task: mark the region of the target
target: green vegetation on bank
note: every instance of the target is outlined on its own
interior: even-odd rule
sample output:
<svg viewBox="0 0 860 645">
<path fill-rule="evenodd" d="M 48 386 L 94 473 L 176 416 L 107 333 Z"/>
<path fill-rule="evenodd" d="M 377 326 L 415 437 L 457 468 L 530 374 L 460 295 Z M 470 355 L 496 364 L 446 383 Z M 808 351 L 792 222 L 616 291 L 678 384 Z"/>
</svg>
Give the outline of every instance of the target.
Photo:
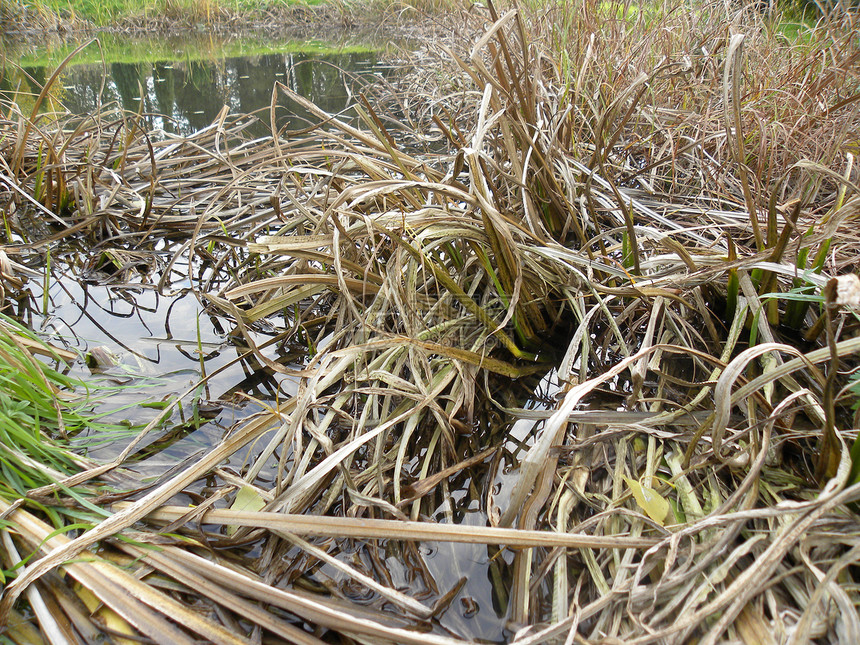
<svg viewBox="0 0 860 645">
<path fill-rule="evenodd" d="M 0 0 L 5 12 L 12 15 L 31 14 L 46 16 L 56 16 L 72 22 L 86 21 L 98 26 L 105 26 L 134 19 L 152 20 L 157 19 L 177 19 L 205 23 L 232 16 L 263 16 L 268 11 L 303 5 L 308 6 L 319 4 L 322 0 L 119 0 L 86 0 L 71 2 L 67 0 Z"/>
<path fill-rule="evenodd" d="M 79 29 L 88 25 L 99 27 L 119 26 L 134 29 L 146 25 L 160 25 L 169 29 L 171 21 L 193 26 L 199 29 L 214 23 L 234 23 L 244 27 L 257 22 L 260 26 L 271 27 L 266 21 L 287 11 L 308 7 L 332 6 L 335 14 L 352 19 L 369 13 L 381 15 L 394 8 L 398 11 L 405 7 L 411 7 L 428 14 L 457 10 L 465 5 L 461 0 L 402 0 L 398 4 L 383 0 L 366 0 L 359 2 L 348 0 L 85 0 L 72 2 L 68 0 L 0 0 L 0 31 L 4 25 L 19 26 L 22 18 L 26 26 L 35 27 L 40 26 L 62 31 Z M 803 0 L 780 0 L 778 12 L 761 8 L 762 15 L 779 16 L 780 29 L 792 38 L 806 26 L 812 25 L 828 5 Z M 640 4 L 630 3 L 619 9 L 615 3 L 602 3 L 601 13 L 611 4 L 618 13 L 614 17 L 635 24 L 639 18 Z M 522 3 L 536 11 L 551 10 L 551 5 L 539 0 L 532 0 Z M 641 11 L 647 16 L 656 16 L 657 5 L 650 5 Z"/>
</svg>

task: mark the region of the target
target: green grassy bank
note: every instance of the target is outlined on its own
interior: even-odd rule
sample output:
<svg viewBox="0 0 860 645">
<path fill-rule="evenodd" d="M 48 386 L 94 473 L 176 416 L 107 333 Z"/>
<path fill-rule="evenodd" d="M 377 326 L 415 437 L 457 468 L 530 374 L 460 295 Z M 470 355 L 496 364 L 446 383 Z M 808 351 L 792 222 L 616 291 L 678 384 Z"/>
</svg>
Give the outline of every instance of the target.
<svg viewBox="0 0 860 645">
<path fill-rule="evenodd" d="M 109 26 L 132 27 L 167 21 L 178 21 L 202 25 L 224 22 L 239 22 L 250 21 L 298 8 L 311 7 L 322 4 L 322 0 L 204 0 L 85 0 L 81 2 L 70 2 L 66 0 L 0 0 L 0 22 L 10 25 L 20 26 L 21 19 L 26 26 L 34 28 L 56 27 L 62 30 L 75 30 L 87 27 L 105 28 Z"/>
<path fill-rule="evenodd" d="M 397 2 L 370 0 L 355 2 L 348 0 L 85 0 L 78 2 L 67 0 L 0 0 L 0 32 L 5 28 L 32 30 L 56 29 L 60 31 L 115 27 L 120 29 L 161 28 L 178 23 L 202 28 L 208 25 L 225 24 L 242 27 L 261 23 L 270 28 L 275 24 L 272 20 L 309 9 L 317 9 L 324 6 L 345 23 L 351 23 L 371 15 L 378 16 L 399 12 L 404 8 L 412 8 L 427 14 L 446 12 L 471 5 L 457 0 L 404 0 Z M 778 10 L 783 32 L 793 37 L 806 25 L 812 25 L 827 5 L 819 5 L 807 0 L 779 0 Z M 539 11 L 552 9 L 553 4 L 537 1 L 523 4 Z M 623 19 L 635 21 L 639 12 L 638 5 L 631 5 Z M 773 11 L 763 8 L 760 13 L 772 15 Z M 643 14 L 652 14 L 650 9 Z"/>
</svg>

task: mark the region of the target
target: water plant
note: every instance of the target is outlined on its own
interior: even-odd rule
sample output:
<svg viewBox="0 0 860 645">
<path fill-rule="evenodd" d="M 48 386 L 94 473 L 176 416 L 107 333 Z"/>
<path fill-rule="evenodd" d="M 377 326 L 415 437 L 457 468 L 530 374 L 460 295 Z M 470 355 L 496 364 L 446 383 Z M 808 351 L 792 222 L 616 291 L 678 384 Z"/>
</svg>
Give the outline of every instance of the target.
<svg viewBox="0 0 860 645">
<path fill-rule="evenodd" d="M 39 361 L 33 356 L 33 350 L 43 352 L 60 364 L 69 358 L 39 342 L 28 330 L 2 316 L 0 323 L 0 442 L 2 446 L 1 466 L 3 494 L 21 496 L 31 489 L 46 485 L 73 471 L 76 464 L 67 447 L 62 447 L 62 439 L 80 431 L 86 425 L 86 418 L 69 405 L 75 396 L 69 386 L 74 383 L 54 367 Z"/>
</svg>

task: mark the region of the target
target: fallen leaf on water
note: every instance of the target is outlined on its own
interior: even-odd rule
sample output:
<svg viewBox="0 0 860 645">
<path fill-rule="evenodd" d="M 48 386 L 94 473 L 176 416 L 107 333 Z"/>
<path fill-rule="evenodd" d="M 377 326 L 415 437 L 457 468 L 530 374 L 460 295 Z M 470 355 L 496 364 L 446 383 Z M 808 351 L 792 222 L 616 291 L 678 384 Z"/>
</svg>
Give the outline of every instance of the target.
<svg viewBox="0 0 860 645">
<path fill-rule="evenodd" d="M 243 486 L 237 493 L 234 501 L 229 510 L 254 512 L 259 511 L 265 506 L 265 501 L 256 489 L 250 486 Z M 238 528 L 237 526 L 228 526 L 227 531 L 228 535 L 235 533 Z"/>
</svg>

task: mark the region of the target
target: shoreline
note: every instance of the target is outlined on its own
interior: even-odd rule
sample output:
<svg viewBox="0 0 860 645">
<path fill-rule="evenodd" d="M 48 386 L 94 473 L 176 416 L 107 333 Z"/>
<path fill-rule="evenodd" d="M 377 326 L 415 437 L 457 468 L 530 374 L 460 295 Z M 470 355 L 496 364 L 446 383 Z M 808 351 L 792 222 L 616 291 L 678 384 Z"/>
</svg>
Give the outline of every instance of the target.
<svg viewBox="0 0 860 645">
<path fill-rule="evenodd" d="M 55 14 L 34 13 L 26 9 L 17 16 L 0 15 L 0 35 L 6 41 L 25 41 L 48 36 L 58 36 L 62 38 L 90 36 L 108 33 L 112 34 L 172 36 L 186 34 L 191 30 L 197 33 L 227 36 L 257 33 L 285 34 L 306 29 L 318 29 L 325 32 L 380 29 L 383 25 L 387 29 L 402 27 L 411 30 L 420 22 L 425 30 L 429 27 L 426 15 L 421 15 L 418 11 L 394 13 L 346 11 L 342 7 L 326 3 L 317 5 L 297 5 L 286 7 L 270 7 L 257 12 L 229 12 L 220 8 L 210 16 L 201 19 L 191 11 L 174 16 L 164 14 L 152 17 L 143 16 L 120 18 L 102 26 L 87 20 Z"/>
</svg>

